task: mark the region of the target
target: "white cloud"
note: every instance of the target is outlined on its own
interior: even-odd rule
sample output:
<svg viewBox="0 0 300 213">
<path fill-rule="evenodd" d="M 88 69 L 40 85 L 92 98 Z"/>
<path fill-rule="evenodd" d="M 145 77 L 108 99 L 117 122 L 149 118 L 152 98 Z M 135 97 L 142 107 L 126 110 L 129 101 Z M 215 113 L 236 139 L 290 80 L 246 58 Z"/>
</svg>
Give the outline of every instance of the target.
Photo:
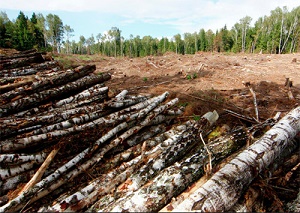
<svg viewBox="0 0 300 213">
<path fill-rule="evenodd" d="M 253 18 L 252 25 L 260 16 L 269 15 L 270 11 L 278 7 L 288 6 L 289 10 L 300 5 L 294 0 L 269 0 L 265 1 L 259 0 L 176 0 L 90 0 L 34 0 L 27 1 L 23 0 L 1 0 L 0 9 L 12 9 L 24 11 L 70 11 L 74 12 L 85 11 L 96 11 L 100 13 L 109 13 L 124 17 L 123 24 L 129 24 L 138 21 L 155 24 L 167 24 L 182 32 L 192 32 L 197 31 L 202 28 L 215 30 L 221 28 L 226 24 L 229 29 L 242 18 L 247 15 Z"/>
</svg>

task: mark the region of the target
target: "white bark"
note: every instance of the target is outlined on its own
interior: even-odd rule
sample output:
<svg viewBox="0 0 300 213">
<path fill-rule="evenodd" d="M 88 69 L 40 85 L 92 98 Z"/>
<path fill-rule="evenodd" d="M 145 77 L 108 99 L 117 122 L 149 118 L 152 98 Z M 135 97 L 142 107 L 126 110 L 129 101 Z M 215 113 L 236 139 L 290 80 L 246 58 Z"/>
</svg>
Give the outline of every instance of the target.
<svg viewBox="0 0 300 213">
<path fill-rule="evenodd" d="M 73 96 L 71 96 L 65 99 L 63 99 L 59 101 L 55 104 L 56 107 L 60 107 L 66 104 L 72 103 L 74 102 L 78 102 L 87 98 L 89 98 L 93 97 L 97 95 L 103 94 L 108 92 L 108 87 L 104 87 L 103 84 L 98 84 L 94 86 L 93 86 L 88 89 L 81 92 Z"/>
<path fill-rule="evenodd" d="M 292 110 L 258 140 L 241 153 L 216 173 L 200 188 L 196 191 L 173 210 L 174 212 L 187 211 L 211 211 L 215 212 L 220 211 L 228 211 L 238 200 L 244 188 L 248 186 L 254 178 L 258 176 L 258 174 L 268 167 L 275 159 L 279 157 L 282 151 L 292 143 L 292 139 L 299 133 L 300 127 L 300 107 L 295 108 L 297 109 Z"/>
<path fill-rule="evenodd" d="M 31 154 L 0 154 L 0 160 L 1 164 L 16 164 L 31 161 L 35 161 L 39 163 L 42 163 L 45 159 L 47 155 L 46 153 L 42 152 L 41 153 Z"/>
</svg>

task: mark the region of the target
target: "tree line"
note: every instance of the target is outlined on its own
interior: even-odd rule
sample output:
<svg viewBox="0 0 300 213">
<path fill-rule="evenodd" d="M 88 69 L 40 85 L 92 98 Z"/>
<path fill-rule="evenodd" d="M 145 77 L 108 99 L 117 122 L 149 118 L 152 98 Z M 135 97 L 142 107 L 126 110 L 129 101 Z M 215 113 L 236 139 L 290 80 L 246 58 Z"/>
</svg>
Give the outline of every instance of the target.
<svg viewBox="0 0 300 213">
<path fill-rule="evenodd" d="M 251 27 L 252 18 L 248 16 L 241 18 L 231 29 L 227 29 L 226 25 L 222 28 L 216 31 L 200 29 L 199 32 L 179 34 L 175 35 L 171 38 L 164 37 L 160 38 L 155 38 L 148 36 L 143 37 L 130 35 L 126 40 L 122 35 L 122 31 L 118 27 L 113 27 L 105 34 L 98 33 L 96 36 L 92 35 L 88 38 L 80 36 L 79 41 L 71 40 L 74 35 L 74 30 L 68 25 L 64 25 L 62 21 L 57 15 L 49 14 L 45 17 L 41 14 L 37 14 L 33 13 L 30 19 L 21 11 L 15 21 L 10 21 L 5 12 L 0 12 L 0 47 L 9 48 L 14 48 L 18 50 L 25 50 L 35 48 L 39 50 L 51 51 L 68 54 L 100 54 L 108 56 L 114 56 L 141 57 L 149 55 L 159 55 L 169 52 L 174 52 L 178 54 L 193 54 L 199 51 L 236 52 L 256 53 L 260 52 L 264 53 L 277 54 L 298 52 L 300 48 L 300 5 L 290 11 L 285 7 L 282 8 L 278 7 L 270 12 L 270 15 L 261 17 Z"/>
</svg>

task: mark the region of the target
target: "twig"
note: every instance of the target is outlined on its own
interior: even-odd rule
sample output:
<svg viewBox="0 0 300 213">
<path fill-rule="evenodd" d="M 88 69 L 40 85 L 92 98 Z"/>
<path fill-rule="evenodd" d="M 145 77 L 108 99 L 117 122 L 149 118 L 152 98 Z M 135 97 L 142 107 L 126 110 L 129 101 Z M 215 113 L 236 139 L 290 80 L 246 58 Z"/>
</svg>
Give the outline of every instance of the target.
<svg viewBox="0 0 300 213">
<path fill-rule="evenodd" d="M 142 69 L 138 66 L 134 64 L 133 65 L 139 69 L 139 71 Z"/>
<path fill-rule="evenodd" d="M 300 161 L 296 166 L 291 169 L 292 170 L 288 172 L 285 176 L 285 180 L 288 181 L 289 181 L 291 177 L 293 174 L 293 172 L 297 170 L 300 165 Z"/>
<path fill-rule="evenodd" d="M 191 97 L 196 99 L 199 100 L 206 102 L 210 102 L 211 103 L 216 104 L 221 107 L 225 105 L 226 106 L 232 108 L 238 109 L 242 111 L 244 111 L 244 109 L 235 105 L 236 104 L 230 104 L 223 101 L 220 101 L 216 99 L 212 98 L 208 99 L 210 98 L 203 98 L 196 96 L 185 93 L 179 92 L 178 93 L 182 95 Z"/>
<path fill-rule="evenodd" d="M 148 63 L 152 65 L 156 68 L 160 68 L 158 67 L 153 63 L 148 61 L 147 61 Z"/>
<path fill-rule="evenodd" d="M 257 120 L 251 117 L 246 116 L 233 111 L 228 109 L 224 109 L 224 111 L 235 117 L 239 118 L 246 121 L 253 123 L 258 123 Z"/>
<path fill-rule="evenodd" d="M 292 93 L 291 88 L 293 86 L 293 82 L 289 79 L 291 78 L 286 78 L 285 86 L 287 87 L 288 91 L 288 96 L 290 100 L 294 100 L 295 99 Z"/>
<path fill-rule="evenodd" d="M 253 97 L 253 101 L 255 110 L 256 118 L 257 122 L 259 122 L 258 106 L 257 105 L 256 95 L 253 89 L 250 85 L 250 82 L 241 82 L 247 87 L 248 87 Z"/>
<path fill-rule="evenodd" d="M 57 147 L 53 149 L 44 162 L 35 174 L 31 179 L 23 188 L 18 194 L 19 195 L 24 191 L 28 190 L 30 188 L 35 185 L 35 184 L 41 180 L 41 178 L 53 159 L 58 152 L 60 148 L 61 147 Z"/>
<path fill-rule="evenodd" d="M 211 174 L 212 166 L 212 161 L 211 157 L 212 153 L 210 152 L 203 139 L 202 134 L 203 133 L 200 133 L 200 137 L 205 149 L 206 149 L 207 153 L 208 153 L 209 161 L 209 165 L 204 168 L 207 173 L 207 175 L 210 175 Z"/>
</svg>

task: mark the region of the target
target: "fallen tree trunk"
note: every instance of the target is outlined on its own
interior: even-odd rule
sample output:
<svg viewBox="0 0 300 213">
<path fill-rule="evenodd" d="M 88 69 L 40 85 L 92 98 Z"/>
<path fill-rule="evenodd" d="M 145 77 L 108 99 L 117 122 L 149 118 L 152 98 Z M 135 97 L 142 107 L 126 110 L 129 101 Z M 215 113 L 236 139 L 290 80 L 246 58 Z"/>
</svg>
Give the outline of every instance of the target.
<svg viewBox="0 0 300 213">
<path fill-rule="evenodd" d="M 5 102 L 3 101 L 9 102 L 9 101 L 17 96 L 20 98 L 24 97 L 24 95 L 29 95 L 33 93 L 37 93 L 41 91 L 65 84 L 69 82 L 74 81 L 87 75 L 91 73 L 96 69 L 95 65 L 88 65 L 84 66 L 80 66 L 73 70 L 69 70 L 51 77 L 41 78 L 40 80 L 32 82 L 32 84 L 28 86 L 19 87 L 14 90 L 1 95 L 0 97 L 0 101 Z"/>
<path fill-rule="evenodd" d="M 137 126 L 132 126 L 136 123 L 134 121 L 130 122 L 124 122 L 120 124 L 98 140 L 95 143 L 93 147 L 88 148 L 57 170 L 52 174 L 38 183 L 30 190 L 22 193 L 17 197 L 6 204 L 4 206 L 0 207 L 0 211 L 12 211 L 19 210 L 24 204 L 24 202 L 28 202 L 30 198 L 34 193 L 35 197 L 29 201 L 33 202 L 42 197 L 46 195 L 60 186 L 65 183 L 65 181 L 72 179 L 82 172 L 87 169 L 98 161 L 102 159 L 105 153 L 106 153 L 114 147 L 121 143 L 127 138 L 135 133 L 141 129 L 145 126 L 157 115 L 168 108 L 177 103 L 178 99 L 174 99 L 164 105 L 160 106 L 155 110 L 145 117 Z M 79 167 L 72 170 L 67 174 L 64 180 L 60 180 L 54 183 L 53 182 L 63 175 L 66 172 L 76 165 L 81 161 L 88 155 L 92 153 L 103 143 L 122 130 L 127 128 L 131 128 L 125 132 L 117 138 L 113 140 L 108 144 L 104 147 L 91 159 L 85 162 Z M 46 188 L 47 185 L 51 187 Z M 160 103 L 156 103 L 157 106 Z M 35 193 L 38 191 L 38 194 Z"/>
<path fill-rule="evenodd" d="M 45 61 L 41 54 L 41 53 L 36 52 L 38 53 L 33 53 L 28 56 L 27 55 L 23 57 L 17 57 L 12 59 L 8 58 L 5 58 L 0 61 L 0 70 L 6 69 L 10 69 L 18 67 L 27 66 L 33 63 L 41 63 Z M 1 74 L 1 70 L 0 72 Z"/>
<path fill-rule="evenodd" d="M 70 109 L 68 110 L 56 108 L 56 109 L 47 113 L 46 115 L 32 116 L 25 118 L 16 118 L 6 119 L 0 118 L 1 123 L 3 124 L 0 124 L 0 136 L 2 140 L 9 136 L 15 135 L 23 132 L 27 132 L 23 130 L 30 127 L 33 131 L 32 127 L 37 126 L 42 126 L 40 125 L 46 126 L 52 124 L 61 122 L 67 120 L 72 118 L 70 117 L 76 117 L 76 115 L 89 114 L 95 112 L 103 111 L 104 114 L 106 115 L 112 113 L 112 111 L 107 110 L 104 112 L 103 107 L 103 104 L 97 104 L 95 105 L 90 106 L 86 106 Z"/>
<path fill-rule="evenodd" d="M 59 87 L 57 88 L 45 90 L 39 93 L 36 93 L 29 96 L 9 103 L 1 106 L 0 111 L 0 117 L 1 117 L 27 109 L 32 107 L 37 106 L 47 101 L 53 101 L 53 99 L 62 97 L 63 98 L 67 96 L 69 96 L 81 90 L 83 90 L 95 84 L 100 83 L 101 83 L 110 79 L 110 74 L 106 73 L 101 75 L 102 76 L 96 75 L 86 76 L 78 80 Z"/>
<path fill-rule="evenodd" d="M 245 189 L 258 174 L 268 167 L 276 158 L 278 158 L 285 148 L 289 146 L 293 138 L 300 132 L 300 107 L 297 107 L 286 115 L 257 141 L 241 153 L 216 173 L 199 189 L 180 204 L 172 211 L 214 211 L 212 212 L 221 211 L 227 211 L 236 203 L 244 189 Z"/>
<path fill-rule="evenodd" d="M 5 93 L 12 90 L 17 88 L 20 87 L 27 85 L 32 84 L 35 79 L 34 76 L 28 76 L 27 78 L 23 78 L 23 79 L 16 82 L 11 83 L 4 85 L 0 86 L 0 94 L 1 94 L 3 95 L 0 95 L 0 102 L 4 103 L 4 99 L 3 97 L 5 96 L 1 93 Z"/>
<path fill-rule="evenodd" d="M 56 71 L 60 70 L 58 61 L 46 61 L 46 62 L 24 67 L 11 69 L 1 71 L 0 74 L 1 77 L 10 77 L 23 76 L 36 74 L 39 72 L 45 72 L 45 70 L 51 70 Z"/>
<path fill-rule="evenodd" d="M 203 147 L 198 150 L 191 156 L 164 169 L 152 180 L 133 193 L 129 193 L 100 211 L 107 212 L 121 212 L 125 211 L 132 212 L 157 212 L 164 206 L 174 197 L 180 193 L 188 186 L 202 175 L 205 173 L 203 169 L 205 164 L 208 159 L 207 150 Z M 212 142 L 207 145 L 213 154 L 213 161 L 219 160 L 227 156 L 245 144 L 248 138 L 245 130 L 241 129 L 236 132 L 234 138 L 231 136 L 219 141 L 219 140 Z"/>
</svg>

